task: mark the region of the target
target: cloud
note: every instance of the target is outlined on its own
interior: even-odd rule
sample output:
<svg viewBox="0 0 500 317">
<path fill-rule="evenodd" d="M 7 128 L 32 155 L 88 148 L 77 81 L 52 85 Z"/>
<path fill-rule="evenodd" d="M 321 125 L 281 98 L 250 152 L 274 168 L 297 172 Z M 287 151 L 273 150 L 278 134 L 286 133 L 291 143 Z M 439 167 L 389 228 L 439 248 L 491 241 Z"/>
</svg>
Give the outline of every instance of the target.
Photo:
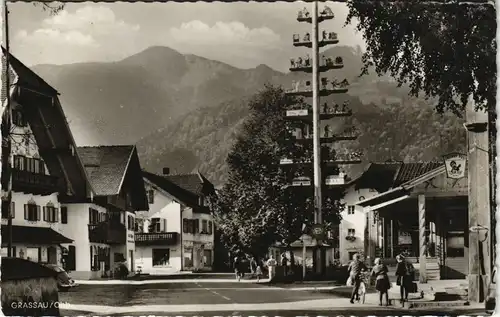
<svg viewBox="0 0 500 317">
<path fill-rule="evenodd" d="M 265 27 L 251 29 L 240 22 L 216 22 L 212 27 L 198 20 L 194 20 L 186 23 L 182 23 L 180 27 L 175 27 L 170 29 L 170 34 L 173 40 L 181 44 L 185 44 L 208 45 L 212 46 L 227 45 L 245 47 L 274 47 L 278 45 L 281 40 L 280 36 L 269 28 Z"/>
<path fill-rule="evenodd" d="M 129 50 L 130 41 L 139 34 L 140 26 L 129 24 L 122 20 L 118 19 L 111 9 L 103 6 L 88 5 L 71 12 L 64 10 L 54 16 L 49 17 L 43 20 L 39 28 L 32 31 L 21 30 L 16 33 L 14 38 L 15 48 L 19 48 L 32 63 L 71 63 L 85 61 L 104 55 L 111 59 L 124 58 L 123 54 Z"/>
</svg>

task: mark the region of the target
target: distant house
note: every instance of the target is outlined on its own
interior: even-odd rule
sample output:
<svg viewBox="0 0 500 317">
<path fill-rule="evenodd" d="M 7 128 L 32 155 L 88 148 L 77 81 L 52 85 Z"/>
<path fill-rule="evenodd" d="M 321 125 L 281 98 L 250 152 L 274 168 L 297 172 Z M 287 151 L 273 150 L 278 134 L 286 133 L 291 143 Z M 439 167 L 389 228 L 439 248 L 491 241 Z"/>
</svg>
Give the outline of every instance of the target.
<svg viewBox="0 0 500 317">
<path fill-rule="evenodd" d="M 75 248 L 65 249 L 62 244 L 71 244 L 76 237 L 70 234 L 81 224 L 70 215 L 65 204 L 86 201 L 92 190 L 87 180 L 85 171 L 76 152 L 76 146 L 58 97 L 58 92 L 13 56 L 10 54 L 10 87 L 2 86 L 1 100 L 5 108 L 8 93 L 11 97 L 12 113 L 12 128 L 11 133 L 13 161 L 12 170 L 12 197 L 10 211 L 12 222 L 12 256 L 35 261 L 61 265 L 65 256 L 68 260 L 69 269 L 74 269 Z M 7 227 L 9 211 L 2 208 L 1 222 L 2 226 L 2 256 L 8 256 L 9 231 Z M 2 200 L 7 199 L 6 187 L 9 179 L 5 172 L 2 176 Z M 2 61 L 4 67 L 6 50 L 3 50 Z M 4 142 L 2 150 L 8 152 Z"/>
<path fill-rule="evenodd" d="M 70 217 L 80 224 L 74 233 L 78 237 L 75 241 L 77 252 L 77 263 L 76 274 L 83 273 L 84 277 L 94 278 L 109 275 L 110 271 L 115 267 L 115 263 L 121 263 L 126 262 L 130 273 L 135 272 L 135 243 L 134 239 L 135 219 L 135 211 L 149 209 L 136 147 L 132 145 L 115 146 L 78 147 L 78 152 L 85 167 L 89 179 L 95 194 L 87 204 L 75 206 L 67 205 Z"/>
<path fill-rule="evenodd" d="M 149 202 L 149 212 L 141 212 L 137 220 L 135 239 L 137 256 L 136 265 L 142 268 L 143 273 L 156 274 L 162 274 L 181 271 L 196 271 L 211 270 L 213 265 L 214 235 L 214 227 L 213 218 L 207 204 L 207 197 L 215 193 L 214 186 L 201 173 L 182 175 L 159 175 L 143 171 L 143 175 Z"/>
</svg>

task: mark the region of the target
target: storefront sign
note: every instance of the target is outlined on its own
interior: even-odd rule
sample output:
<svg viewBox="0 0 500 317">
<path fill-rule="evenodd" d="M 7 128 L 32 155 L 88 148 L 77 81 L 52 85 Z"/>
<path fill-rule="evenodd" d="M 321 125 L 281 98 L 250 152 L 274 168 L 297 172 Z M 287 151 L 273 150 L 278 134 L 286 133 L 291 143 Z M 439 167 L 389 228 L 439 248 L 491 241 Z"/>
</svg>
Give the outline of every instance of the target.
<svg viewBox="0 0 500 317">
<path fill-rule="evenodd" d="M 338 175 L 330 175 L 326 177 L 325 182 L 326 185 L 341 185 L 345 183 L 345 175 L 342 173 Z"/>
<path fill-rule="evenodd" d="M 412 238 L 410 233 L 406 231 L 399 231 L 398 236 L 398 244 L 409 245 L 407 244 L 412 244 Z"/>
<path fill-rule="evenodd" d="M 465 177 L 465 172 L 467 160 L 467 156 L 463 154 L 457 153 L 454 153 L 443 156 L 444 160 L 448 179 L 449 178 L 456 179 L 460 179 Z"/>
</svg>

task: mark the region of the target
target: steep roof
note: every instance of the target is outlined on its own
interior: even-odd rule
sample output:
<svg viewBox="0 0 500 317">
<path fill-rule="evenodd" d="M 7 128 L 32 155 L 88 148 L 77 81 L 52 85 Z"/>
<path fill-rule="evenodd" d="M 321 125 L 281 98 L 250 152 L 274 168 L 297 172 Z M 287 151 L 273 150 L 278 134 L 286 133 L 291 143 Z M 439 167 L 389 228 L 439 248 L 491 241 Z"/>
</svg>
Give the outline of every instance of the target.
<svg viewBox="0 0 500 317">
<path fill-rule="evenodd" d="M 443 165 L 443 162 L 412 162 L 408 163 L 402 162 L 372 162 L 362 175 L 355 180 L 356 188 L 371 188 L 375 189 L 379 192 L 384 192 L 392 188 L 394 188 L 406 182 L 410 181 L 431 171 Z"/>
<path fill-rule="evenodd" d="M 94 146 L 78 147 L 77 151 L 82 160 L 95 193 L 99 196 L 109 196 L 119 194 L 123 180 L 131 158 L 135 149 L 135 145 L 115 145 L 113 146 Z"/>
<path fill-rule="evenodd" d="M 159 175 L 145 171 L 143 171 L 143 176 L 149 181 L 175 197 L 188 206 L 193 206 L 198 205 L 198 198 L 211 193 L 214 189 L 213 185 L 200 173 L 193 174 L 171 175 Z"/>
</svg>

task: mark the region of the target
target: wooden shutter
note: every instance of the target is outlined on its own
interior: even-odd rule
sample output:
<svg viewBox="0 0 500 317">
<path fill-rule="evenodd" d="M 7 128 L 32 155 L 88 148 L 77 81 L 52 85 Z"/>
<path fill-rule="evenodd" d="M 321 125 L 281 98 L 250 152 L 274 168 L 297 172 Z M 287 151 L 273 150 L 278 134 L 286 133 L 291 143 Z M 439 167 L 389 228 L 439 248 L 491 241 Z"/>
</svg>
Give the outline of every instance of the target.
<svg viewBox="0 0 500 317">
<path fill-rule="evenodd" d="M 39 168 L 39 173 L 41 174 L 45 174 L 45 168 L 44 161 L 42 160 L 38 160 Z"/>
<path fill-rule="evenodd" d="M 213 228 L 212 225 L 213 225 L 212 221 L 208 221 L 208 233 L 210 236 L 213 232 Z"/>
<path fill-rule="evenodd" d="M 47 209 L 48 208 L 44 206 L 43 209 L 43 219 L 44 221 L 48 221 Z"/>
<path fill-rule="evenodd" d="M 92 210 L 93 209 L 89 208 L 89 222 L 87 223 L 92 224 Z"/>
<path fill-rule="evenodd" d="M 90 249 L 90 266 L 92 272 L 93 270 L 93 248 L 91 244 Z"/>
<path fill-rule="evenodd" d="M 67 207 L 61 207 L 61 223 L 66 224 L 68 223 L 68 220 Z"/>
<path fill-rule="evenodd" d="M 12 201 L 11 203 L 10 210 L 10 214 L 12 219 L 16 218 L 15 217 L 15 202 Z"/>
<path fill-rule="evenodd" d="M 36 220 L 39 221 L 41 220 L 41 206 L 37 205 L 36 204 L 37 218 Z"/>
<path fill-rule="evenodd" d="M 194 219 L 194 228 L 195 226 L 194 230 L 196 234 L 200 232 L 200 229 L 199 231 L 200 224 L 199 219 Z"/>
<path fill-rule="evenodd" d="M 24 219 L 27 220 L 29 219 L 29 206 L 28 204 L 24 204 Z"/>
<path fill-rule="evenodd" d="M 183 219 L 183 233 L 188 233 L 188 221 L 187 219 Z"/>
<path fill-rule="evenodd" d="M 59 222 L 59 210 L 58 208 L 54 208 L 55 217 L 54 222 L 57 222 L 55 223 Z"/>
<path fill-rule="evenodd" d="M 163 227 L 162 232 L 167 232 L 167 219 L 162 219 L 163 223 Z"/>
</svg>

